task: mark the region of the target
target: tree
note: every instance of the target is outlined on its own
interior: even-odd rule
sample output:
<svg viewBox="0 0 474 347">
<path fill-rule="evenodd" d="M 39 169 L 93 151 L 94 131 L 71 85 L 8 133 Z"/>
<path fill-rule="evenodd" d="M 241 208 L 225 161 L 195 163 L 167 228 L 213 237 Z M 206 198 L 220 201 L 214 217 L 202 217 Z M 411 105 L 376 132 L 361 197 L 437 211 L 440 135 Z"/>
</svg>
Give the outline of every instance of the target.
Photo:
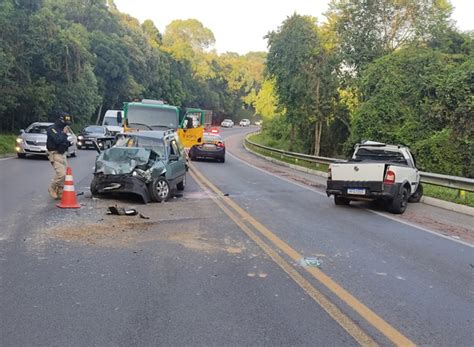
<svg viewBox="0 0 474 347">
<path fill-rule="evenodd" d="M 406 144 L 411 147 L 423 169 L 457 175 L 472 175 L 472 152 L 469 148 L 473 145 L 473 133 L 474 105 L 472 96 L 474 92 L 472 80 L 474 73 L 474 65 L 471 56 L 450 55 L 427 49 L 410 48 L 400 50 L 375 61 L 362 73 L 359 86 L 362 97 L 361 103 L 354 115 L 350 145 L 365 139 L 385 142 Z"/>
<path fill-rule="evenodd" d="M 270 80 L 265 80 L 263 83 L 261 88 L 255 99 L 254 104 L 255 109 L 256 113 L 264 118 L 269 119 L 273 118 L 277 114 L 278 100 L 274 90 L 274 81 Z"/>
<path fill-rule="evenodd" d="M 346 68 L 350 68 L 357 74 L 372 61 L 399 48 L 418 42 L 426 42 L 432 37 L 434 33 L 441 32 L 450 27 L 448 21 L 452 8 L 448 0 L 335 0 L 331 0 L 327 16 L 338 36 L 341 58 Z"/>
<path fill-rule="evenodd" d="M 304 132 L 310 123 L 314 125 L 314 133 L 312 137 L 313 153 L 319 155 L 323 122 L 330 111 L 330 103 L 334 92 L 328 55 L 325 50 L 314 18 L 294 14 L 287 18 L 276 32 L 271 32 L 267 35 L 269 50 L 267 61 L 268 74 L 274 79 L 279 102 L 286 110 L 286 116 L 291 126 L 291 142 L 295 142 L 295 127 L 299 126 Z"/>
</svg>

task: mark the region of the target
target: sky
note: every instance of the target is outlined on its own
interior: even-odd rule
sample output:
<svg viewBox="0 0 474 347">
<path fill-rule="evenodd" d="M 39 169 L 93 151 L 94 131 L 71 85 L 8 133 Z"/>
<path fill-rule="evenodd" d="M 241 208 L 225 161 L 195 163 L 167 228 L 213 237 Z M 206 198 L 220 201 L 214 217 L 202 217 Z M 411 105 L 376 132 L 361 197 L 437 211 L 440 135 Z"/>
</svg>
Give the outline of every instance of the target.
<svg viewBox="0 0 474 347">
<path fill-rule="evenodd" d="M 275 30 L 287 17 L 295 12 L 302 15 L 313 15 L 321 22 L 325 21 L 323 14 L 327 9 L 329 0 L 241 0 L 237 1 L 213 0 L 170 0 L 166 1 L 148 0 L 114 0 L 120 12 L 128 13 L 142 22 L 147 19 L 151 19 L 162 33 L 172 20 L 194 18 L 198 20 L 213 32 L 216 40 L 215 48 L 220 54 L 228 51 L 244 54 L 250 51 L 267 51 L 267 46 L 264 37 L 269 31 Z M 451 0 L 454 10 L 452 19 L 456 21 L 457 27 L 462 30 L 474 30 L 474 0 Z"/>
</svg>

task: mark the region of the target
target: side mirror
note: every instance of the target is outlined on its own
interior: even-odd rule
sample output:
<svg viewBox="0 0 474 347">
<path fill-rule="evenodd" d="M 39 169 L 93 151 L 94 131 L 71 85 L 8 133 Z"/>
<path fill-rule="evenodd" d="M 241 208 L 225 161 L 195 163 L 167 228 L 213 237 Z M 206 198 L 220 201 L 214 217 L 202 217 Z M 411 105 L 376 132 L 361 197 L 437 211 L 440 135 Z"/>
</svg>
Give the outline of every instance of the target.
<svg viewBox="0 0 474 347">
<path fill-rule="evenodd" d="M 123 112 L 119 111 L 117 113 L 117 122 L 118 124 L 122 124 L 122 113 Z"/>
<path fill-rule="evenodd" d="M 20 129 L 20 134 L 26 133 L 25 132 L 25 130 L 24 129 Z"/>
<path fill-rule="evenodd" d="M 93 141 L 94 147 L 96 151 L 100 154 L 101 152 L 101 150 L 97 142 L 98 141 Z"/>
<path fill-rule="evenodd" d="M 179 159 L 179 155 L 175 154 L 170 154 L 169 157 L 169 161 L 178 161 Z"/>
</svg>

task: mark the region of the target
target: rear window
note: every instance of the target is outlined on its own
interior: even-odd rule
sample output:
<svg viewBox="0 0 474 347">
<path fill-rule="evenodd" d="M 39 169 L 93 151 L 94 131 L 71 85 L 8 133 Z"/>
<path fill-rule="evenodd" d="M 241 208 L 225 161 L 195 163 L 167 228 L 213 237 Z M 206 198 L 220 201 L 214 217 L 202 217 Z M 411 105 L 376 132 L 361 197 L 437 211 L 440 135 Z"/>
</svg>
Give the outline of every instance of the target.
<svg viewBox="0 0 474 347">
<path fill-rule="evenodd" d="M 209 143 L 222 142 L 222 138 L 218 135 L 205 135 L 204 138 L 204 143 Z"/>
<path fill-rule="evenodd" d="M 404 158 L 402 153 L 397 151 L 390 151 L 380 148 L 364 148 L 362 147 L 355 153 L 354 160 L 361 161 L 378 161 L 396 163 L 406 165 L 408 164 L 406 159 Z"/>
</svg>

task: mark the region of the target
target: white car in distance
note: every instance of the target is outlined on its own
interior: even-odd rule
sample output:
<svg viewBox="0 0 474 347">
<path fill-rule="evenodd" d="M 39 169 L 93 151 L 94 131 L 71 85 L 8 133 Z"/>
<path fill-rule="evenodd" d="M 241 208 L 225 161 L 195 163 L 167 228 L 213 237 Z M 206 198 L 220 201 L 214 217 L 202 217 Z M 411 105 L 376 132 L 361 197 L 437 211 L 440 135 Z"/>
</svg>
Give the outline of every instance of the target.
<svg viewBox="0 0 474 347">
<path fill-rule="evenodd" d="M 246 127 L 250 126 L 250 120 L 248 119 L 242 119 L 239 124 L 242 127 Z"/>
<path fill-rule="evenodd" d="M 234 126 L 234 122 L 230 119 L 224 119 L 221 123 L 221 127 L 223 127 L 232 128 Z"/>
</svg>

